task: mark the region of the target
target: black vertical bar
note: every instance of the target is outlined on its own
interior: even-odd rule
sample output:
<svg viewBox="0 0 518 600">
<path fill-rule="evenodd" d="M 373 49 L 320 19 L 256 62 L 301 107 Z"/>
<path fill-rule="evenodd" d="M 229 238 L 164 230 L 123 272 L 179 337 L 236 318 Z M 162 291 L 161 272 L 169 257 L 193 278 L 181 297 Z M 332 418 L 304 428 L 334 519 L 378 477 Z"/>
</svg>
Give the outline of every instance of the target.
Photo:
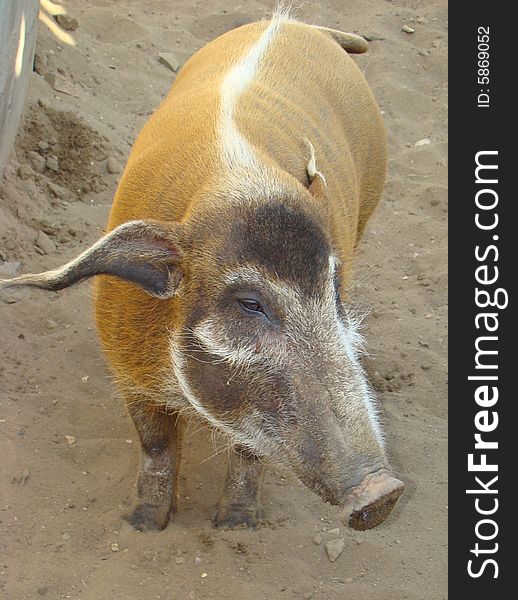
<svg viewBox="0 0 518 600">
<path fill-rule="evenodd" d="M 518 430 L 516 426 L 516 393 L 514 376 L 518 369 L 517 352 L 514 346 L 517 328 L 513 318 L 518 270 L 517 229 L 518 190 L 514 183 L 518 169 L 518 130 L 514 97 L 517 77 L 516 29 L 510 3 L 474 1 L 450 4 L 449 85 L 449 151 L 450 161 L 449 202 L 449 258 L 450 356 L 449 491 L 449 585 L 451 598 L 494 599 L 515 597 L 514 577 L 518 570 L 515 559 L 518 555 L 515 538 L 518 503 L 513 496 L 517 469 L 513 464 L 518 454 Z M 494 168 L 481 167 L 476 177 L 477 157 L 480 163 Z M 496 470 L 482 470 L 484 461 Z M 469 468 L 470 454 L 473 467 Z"/>
</svg>

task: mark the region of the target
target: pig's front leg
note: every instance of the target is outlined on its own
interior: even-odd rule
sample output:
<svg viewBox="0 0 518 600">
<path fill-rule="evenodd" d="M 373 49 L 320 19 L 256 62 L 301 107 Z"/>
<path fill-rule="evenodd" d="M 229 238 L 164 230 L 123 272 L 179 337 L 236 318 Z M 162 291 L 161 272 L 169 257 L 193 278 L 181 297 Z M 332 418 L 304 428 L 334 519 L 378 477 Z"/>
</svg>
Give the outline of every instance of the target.
<svg viewBox="0 0 518 600">
<path fill-rule="evenodd" d="M 230 528 L 244 524 L 249 527 L 255 527 L 261 518 L 260 495 L 260 488 L 263 477 L 264 467 L 257 457 L 244 448 L 235 445 L 230 454 L 228 469 L 223 495 L 218 506 L 214 521 L 217 527 Z"/>
<path fill-rule="evenodd" d="M 141 531 L 158 530 L 164 529 L 168 523 L 170 517 L 176 510 L 176 483 L 180 454 L 181 432 L 182 424 L 177 413 L 166 413 L 162 407 L 150 404 L 134 398 L 128 398 L 128 409 L 133 420 L 141 441 L 141 462 L 138 480 L 138 502 L 133 513 L 126 518 L 134 528 Z"/>
</svg>

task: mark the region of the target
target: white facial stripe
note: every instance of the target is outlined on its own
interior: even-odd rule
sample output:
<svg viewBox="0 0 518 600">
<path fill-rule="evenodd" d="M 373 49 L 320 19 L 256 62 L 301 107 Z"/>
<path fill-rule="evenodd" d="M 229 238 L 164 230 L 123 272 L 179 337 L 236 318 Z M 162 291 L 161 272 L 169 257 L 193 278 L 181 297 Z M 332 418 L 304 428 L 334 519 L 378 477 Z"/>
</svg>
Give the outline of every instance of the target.
<svg viewBox="0 0 518 600">
<path fill-rule="evenodd" d="M 379 444 L 384 448 L 384 437 L 380 425 L 378 413 L 373 395 L 368 385 L 366 376 L 358 360 L 358 354 L 364 342 L 363 337 L 358 331 L 359 321 L 349 315 L 346 327 L 337 317 L 337 327 L 341 343 L 348 357 L 359 371 L 358 382 L 360 386 L 360 395 L 367 412 L 370 423 Z"/>
<path fill-rule="evenodd" d="M 210 424 L 228 435 L 234 442 L 256 451 L 260 449 L 262 453 L 273 454 L 274 450 L 272 442 L 268 435 L 264 433 L 261 429 L 254 421 L 261 418 L 257 411 L 252 411 L 239 423 L 239 429 L 232 427 L 223 421 L 213 416 L 198 399 L 195 395 L 185 376 L 185 359 L 174 337 L 170 343 L 173 370 L 181 391 L 185 398 L 193 408 L 207 420 Z"/>
<path fill-rule="evenodd" d="M 256 352 L 250 347 L 246 346 L 234 347 L 222 340 L 222 336 L 216 334 L 214 323 L 209 319 L 194 328 L 193 334 L 205 349 L 210 353 L 235 366 L 242 366 L 252 364 L 255 362 L 260 362 L 260 358 Z"/>
</svg>

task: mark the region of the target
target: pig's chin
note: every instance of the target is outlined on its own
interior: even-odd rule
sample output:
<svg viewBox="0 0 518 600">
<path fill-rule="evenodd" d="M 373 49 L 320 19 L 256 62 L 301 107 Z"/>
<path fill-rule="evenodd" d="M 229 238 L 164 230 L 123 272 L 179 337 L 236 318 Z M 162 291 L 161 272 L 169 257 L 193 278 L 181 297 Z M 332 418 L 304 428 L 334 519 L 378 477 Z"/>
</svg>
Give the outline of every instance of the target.
<svg viewBox="0 0 518 600">
<path fill-rule="evenodd" d="M 383 523 L 391 512 L 404 490 L 404 483 L 391 475 L 386 471 L 381 471 L 366 476 L 359 485 L 355 486 L 346 496 L 343 505 L 343 519 L 352 528 L 358 530 L 365 530 L 374 528 Z"/>
</svg>

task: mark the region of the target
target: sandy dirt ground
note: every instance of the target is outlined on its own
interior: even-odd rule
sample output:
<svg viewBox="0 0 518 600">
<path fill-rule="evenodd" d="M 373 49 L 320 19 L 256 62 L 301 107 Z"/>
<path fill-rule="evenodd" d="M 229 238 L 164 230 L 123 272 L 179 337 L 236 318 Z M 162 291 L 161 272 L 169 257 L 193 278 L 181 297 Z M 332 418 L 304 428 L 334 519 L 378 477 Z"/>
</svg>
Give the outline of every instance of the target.
<svg viewBox="0 0 518 600">
<path fill-rule="evenodd" d="M 14 294 L 0 302 L 0 597 L 11 600 L 39 598 L 103 599 L 396 600 L 443 600 L 447 597 L 446 330 L 447 13 L 445 0 L 330 0 L 299 3 L 299 19 L 364 34 L 372 39 L 368 53 L 357 58 L 379 102 L 386 122 L 390 149 L 389 175 L 384 196 L 360 247 L 351 299 L 369 313 L 364 327 L 369 353 L 364 362 L 378 395 L 395 471 L 408 488 L 391 517 L 375 531 L 357 532 L 343 527 L 339 509 L 323 503 L 290 473 L 269 469 L 264 485 L 265 522 L 256 530 L 219 531 L 212 527 L 211 516 L 222 489 L 226 464 L 225 445 L 194 425 L 188 431 L 180 475 L 179 510 L 175 521 L 160 533 L 131 532 L 121 517 L 134 504 L 139 448 L 136 432 L 112 383 L 96 339 L 88 284 L 56 294 L 33 291 Z M 101 235 L 120 173 L 138 131 L 169 88 L 175 74 L 157 59 L 159 52 L 173 52 L 181 62 L 208 41 L 233 27 L 271 15 L 271 0 L 193 2 L 182 0 L 70 0 L 62 2 L 80 25 L 72 34 L 78 45 L 70 48 L 41 27 L 28 105 L 0 193 L 0 274 L 50 269 L 75 256 Z M 331 538 L 344 538 L 346 547 L 335 563 L 330 561 L 324 547 Z"/>
</svg>

